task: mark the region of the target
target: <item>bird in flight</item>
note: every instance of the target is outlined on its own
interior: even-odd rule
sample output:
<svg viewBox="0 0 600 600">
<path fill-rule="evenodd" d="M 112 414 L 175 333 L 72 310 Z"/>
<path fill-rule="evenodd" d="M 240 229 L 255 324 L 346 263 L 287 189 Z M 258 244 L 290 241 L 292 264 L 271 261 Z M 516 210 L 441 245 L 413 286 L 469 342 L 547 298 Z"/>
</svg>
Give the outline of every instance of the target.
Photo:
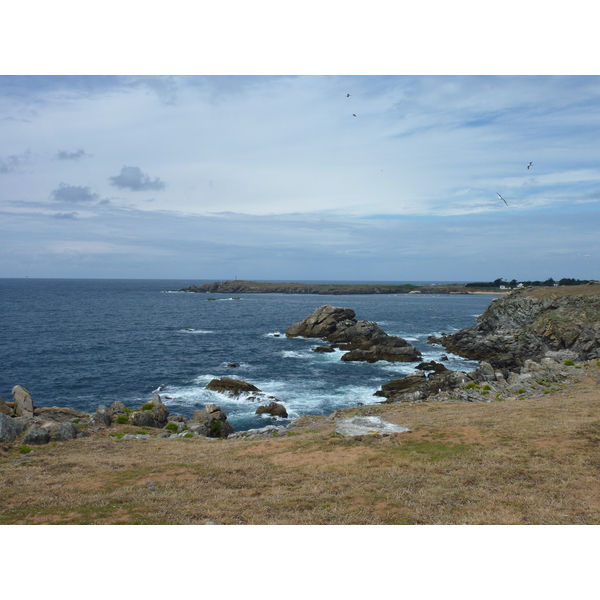
<svg viewBox="0 0 600 600">
<path fill-rule="evenodd" d="M 348 92 L 346 96 L 346 97 L 350 97 L 351 96 Z"/>
<path fill-rule="evenodd" d="M 508 206 L 508 205 L 505 199 L 498 193 L 497 194 L 502 201 Z"/>
<path fill-rule="evenodd" d="M 356 117 L 356 114 L 353 114 L 354 117 Z"/>
<path fill-rule="evenodd" d="M 530 167 L 531 167 L 533 163 L 531 161 L 527 166 L 528 171 Z"/>
</svg>

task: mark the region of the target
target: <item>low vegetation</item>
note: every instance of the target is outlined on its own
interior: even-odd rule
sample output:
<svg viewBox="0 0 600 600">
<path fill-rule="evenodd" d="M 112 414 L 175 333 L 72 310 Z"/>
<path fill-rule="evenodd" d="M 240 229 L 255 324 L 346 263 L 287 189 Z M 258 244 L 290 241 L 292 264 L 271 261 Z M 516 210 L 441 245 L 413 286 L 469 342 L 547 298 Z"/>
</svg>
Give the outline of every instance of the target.
<svg viewBox="0 0 600 600">
<path fill-rule="evenodd" d="M 600 524 L 600 369 L 597 361 L 582 363 L 575 382 L 536 397 L 478 403 L 458 402 L 432 402 L 377 405 L 339 411 L 332 417 L 307 416 L 297 421 L 297 426 L 286 436 L 257 439 L 212 440 L 203 438 L 156 439 L 160 430 L 150 429 L 150 439 L 122 439 L 129 428 L 121 424 L 78 439 L 46 446 L 6 447 L 0 449 L 0 524 L 203 524 L 209 522 L 231 524 Z M 335 420 L 356 415 L 375 415 L 410 428 L 410 432 L 384 436 L 371 435 L 343 437 L 335 432 Z"/>
</svg>

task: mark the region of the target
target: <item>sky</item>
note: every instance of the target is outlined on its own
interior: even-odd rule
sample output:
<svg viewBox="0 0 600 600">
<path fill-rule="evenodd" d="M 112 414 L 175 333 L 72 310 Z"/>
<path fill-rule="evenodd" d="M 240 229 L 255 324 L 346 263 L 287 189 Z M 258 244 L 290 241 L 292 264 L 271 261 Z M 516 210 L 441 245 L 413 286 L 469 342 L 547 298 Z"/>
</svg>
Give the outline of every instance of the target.
<svg viewBox="0 0 600 600">
<path fill-rule="evenodd" d="M 490 281 L 495 279 L 600 278 L 600 76 L 593 74 L 527 74 L 490 68 L 489 74 L 469 74 L 468 69 L 432 70 L 429 65 L 395 69 L 385 62 L 382 72 L 360 75 L 327 63 L 324 72 L 290 66 L 232 69 L 231 62 L 193 75 L 126 74 L 112 63 L 86 71 L 54 68 L 51 63 L 38 71 L 31 61 L 0 76 L 0 277 L 137 278 L 363 281 Z"/>
</svg>

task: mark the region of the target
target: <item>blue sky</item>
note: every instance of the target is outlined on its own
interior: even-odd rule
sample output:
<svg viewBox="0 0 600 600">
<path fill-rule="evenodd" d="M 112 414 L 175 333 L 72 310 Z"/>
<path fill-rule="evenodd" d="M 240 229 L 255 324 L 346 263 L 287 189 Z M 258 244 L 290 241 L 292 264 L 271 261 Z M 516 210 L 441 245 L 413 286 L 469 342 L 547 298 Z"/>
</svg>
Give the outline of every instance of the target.
<svg viewBox="0 0 600 600">
<path fill-rule="evenodd" d="M 508 74 L 492 62 L 487 75 L 469 75 L 469 68 L 431 67 L 439 62 L 396 65 L 397 75 L 354 75 L 345 62 L 336 75 L 335 64 L 311 62 L 303 70 L 292 60 L 273 66 L 233 68 L 239 58 L 202 70 L 208 73 L 248 73 L 240 75 L 153 75 L 151 69 L 139 67 L 140 76 L 109 74 L 129 71 L 121 56 L 104 66 L 36 68 L 36 58 L 0 76 L 0 277 L 88 277 L 213 279 L 442 280 L 544 279 L 548 277 L 600 278 L 597 265 L 600 254 L 600 76 Z M 164 72 L 195 72 L 184 60 L 183 71 L 170 65 Z M 395 72 L 389 61 L 382 61 L 382 71 Z M 551 73 L 541 62 L 532 72 Z M 519 73 L 512 62 L 506 72 Z"/>
</svg>

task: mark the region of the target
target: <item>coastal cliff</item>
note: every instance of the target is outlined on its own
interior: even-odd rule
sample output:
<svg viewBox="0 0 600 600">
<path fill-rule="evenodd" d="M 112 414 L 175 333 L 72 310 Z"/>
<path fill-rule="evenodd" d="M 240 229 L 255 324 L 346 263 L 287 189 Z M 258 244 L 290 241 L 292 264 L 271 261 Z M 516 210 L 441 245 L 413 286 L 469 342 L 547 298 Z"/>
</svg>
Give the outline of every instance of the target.
<svg viewBox="0 0 600 600">
<path fill-rule="evenodd" d="M 494 299 L 475 325 L 457 332 L 437 338 L 431 337 L 428 342 L 442 344 L 448 351 L 466 358 L 488 362 L 495 368 L 514 368 L 523 365 L 525 360 L 542 358 L 547 352 L 566 350 L 574 352 L 580 360 L 589 360 L 600 356 L 600 284 L 595 283 L 580 286 L 531 288 L 517 290 L 502 298 Z"/>
</svg>

